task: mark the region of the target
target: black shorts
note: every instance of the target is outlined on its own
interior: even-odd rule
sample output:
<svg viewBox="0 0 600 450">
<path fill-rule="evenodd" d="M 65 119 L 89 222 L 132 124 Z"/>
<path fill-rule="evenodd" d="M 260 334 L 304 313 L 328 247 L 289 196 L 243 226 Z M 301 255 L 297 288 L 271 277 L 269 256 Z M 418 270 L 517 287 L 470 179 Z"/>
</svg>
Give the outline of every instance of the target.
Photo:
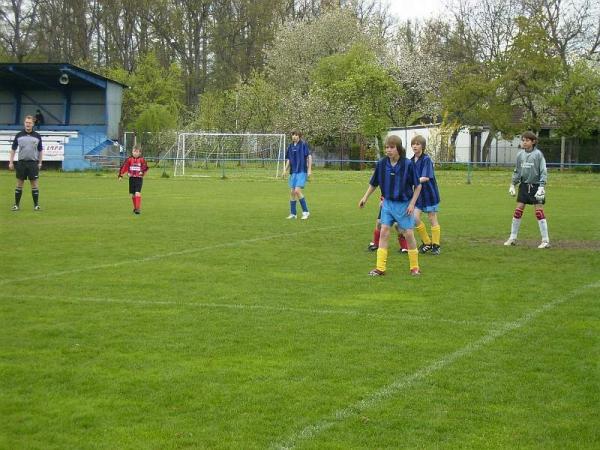
<svg viewBox="0 0 600 450">
<path fill-rule="evenodd" d="M 141 192 L 143 183 L 143 178 L 141 177 L 129 177 L 129 193 L 133 195 L 137 192 Z"/>
<path fill-rule="evenodd" d="M 32 160 L 20 160 L 15 163 L 16 178 L 20 180 L 24 180 L 29 179 L 30 181 L 37 180 L 39 176 L 39 170 L 38 161 Z"/>
<path fill-rule="evenodd" d="M 539 187 L 539 184 L 520 183 L 519 188 L 518 194 L 517 201 L 521 203 L 534 205 L 537 204 L 545 204 L 545 200 L 539 201 L 534 197 Z"/>
</svg>

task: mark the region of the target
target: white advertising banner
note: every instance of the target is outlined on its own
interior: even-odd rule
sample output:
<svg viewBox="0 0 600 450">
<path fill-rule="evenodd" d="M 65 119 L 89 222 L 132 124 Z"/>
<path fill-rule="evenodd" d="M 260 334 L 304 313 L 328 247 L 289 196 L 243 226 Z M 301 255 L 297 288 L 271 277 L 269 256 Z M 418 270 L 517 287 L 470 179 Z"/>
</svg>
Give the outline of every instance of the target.
<svg viewBox="0 0 600 450">
<path fill-rule="evenodd" d="M 44 152 L 43 159 L 45 161 L 64 161 L 64 144 L 62 143 L 52 142 L 54 143 L 43 143 L 43 148 Z M 0 161 L 9 161 L 9 154 L 11 147 L 11 142 L 0 142 Z M 15 159 L 18 160 L 18 150 Z"/>
</svg>

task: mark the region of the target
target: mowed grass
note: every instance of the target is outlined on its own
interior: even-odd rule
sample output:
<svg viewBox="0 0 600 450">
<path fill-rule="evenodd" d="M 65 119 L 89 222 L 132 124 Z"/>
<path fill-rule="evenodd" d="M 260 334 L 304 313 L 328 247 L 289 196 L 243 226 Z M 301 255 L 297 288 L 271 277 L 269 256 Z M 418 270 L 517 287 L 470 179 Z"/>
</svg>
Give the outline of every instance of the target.
<svg viewBox="0 0 600 450">
<path fill-rule="evenodd" d="M 525 211 L 518 247 L 505 248 L 515 200 L 507 195 L 510 172 L 475 172 L 469 185 L 464 172 L 440 172 L 442 256 L 421 255 L 422 277 L 409 277 L 407 257 L 391 249 L 386 278 L 367 277 L 376 256 L 366 251 L 377 213 L 376 194 L 363 211 L 356 206 L 367 186 L 370 173 L 317 170 L 305 193 L 312 213 L 309 221 L 288 221 L 287 183 L 267 177 L 165 179 L 154 169 L 144 183 L 142 216 L 133 216 L 126 181 L 117 182 L 114 175 L 42 173 L 40 213 L 32 211 L 29 184 L 25 188 L 21 212 L 11 213 L 14 174 L 0 171 L 2 253 L 0 288 L 0 449 L 169 449 L 192 448 L 246 449 L 265 448 L 337 449 L 360 448 L 512 448 L 575 449 L 600 447 L 600 214 L 598 206 L 599 175 L 551 173 L 546 211 L 553 248 L 538 251 L 539 233 L 531 206 Z"/>
</svg>

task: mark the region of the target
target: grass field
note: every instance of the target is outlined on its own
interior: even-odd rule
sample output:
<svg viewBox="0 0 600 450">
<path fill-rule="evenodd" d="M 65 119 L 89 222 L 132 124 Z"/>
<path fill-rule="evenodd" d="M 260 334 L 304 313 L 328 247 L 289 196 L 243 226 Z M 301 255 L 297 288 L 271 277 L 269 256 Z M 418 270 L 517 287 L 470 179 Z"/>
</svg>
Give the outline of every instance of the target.
<svg viewBox="0 0 600 450">
<path fill-rule="evenodd" d="M 164 179 L 156 169 L 145 182 L 142 216 L 133 216 L 126 181 L 118 183 L 113 174 L 43 173 L 40 190 L 41 212 L 34 212 L 27 183 L 20 212 L 11 212 L 14 174 L 0 171 L 2 253 L 0 287 L 0 439 L 1 449 L 266 449 L 501 448 L 564 449 L 600 448 L 600 175 L 551 173 L 546 211 L 553 248 L 538 251 L 539 232 L 531 207 L 525 211 L 518 247 L 505 248 L 515 200 L 507 195 L 510 172 L 475 172 L 469 185 L 464 172 L 440 171 L 442 256 L 421 255 L 422 277 L 409 277 L 407 256 L 391 251 L 386 278 L 367 277 L 376 256 L 366 251 L 379 205 L 374 195 L 364 211 L 356 206 L 367 186 L 369 173 L 316 171 L 305 192 L 312 214 L 308 221 L 288 221 L 287 184 L 265 177 Z"/>
</svg>

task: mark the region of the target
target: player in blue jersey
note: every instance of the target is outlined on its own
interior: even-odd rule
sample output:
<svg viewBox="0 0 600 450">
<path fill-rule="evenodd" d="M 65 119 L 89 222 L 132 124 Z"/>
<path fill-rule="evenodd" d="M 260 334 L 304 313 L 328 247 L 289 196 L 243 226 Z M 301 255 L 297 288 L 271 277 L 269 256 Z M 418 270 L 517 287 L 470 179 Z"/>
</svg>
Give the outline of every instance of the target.
<svg viewBox="0 0 600 450">
<path fill-rule="evenodd" d="M 416 242 L 413 231 L 415 223 L 414 213 L 416 202 L 421 191 L 421 186 L 416 175 L 412 161 L 406 158 L 406 151 L 402 145 L 402 140 L 397 136 L 391 135 L 386 138 L 385 145 L 386 156 L 378 161 L 369 183 L 369 187 L 359 202 L 359 207 L 363 208 L 367 202 L 370 195 L 379 187 L 384 200 L 381 209 L 381 228 L 376 268 L 368 274 L 372 276 L 380 276 L 385 274 L 387 263 L 389 235 L 392 225 L 396 222 L 400 230 L 406 238 L 408 245 L 409 266 L 411 275 L 420 275 Z"/>
<path fill-rule="evenodd" d="M 294 130 L 291 135 L 292 141 L 287 148 L 285 156 L 285 165 L 283 171 L 283 176 L 287 175 L 288 169 L 290 174 L 288 184 L 290 188 L 290 213 L 286 219 L 297 219 L 297 213 L 296 202 L 299 201 L 302 209 L 302 220 L 308 219 L 310 215 L 305 198 L 302 191 L 308 178 L 311 174 L 312 168 L 312 158 L 309 147 L 305 140 L 301 139 L 302 135 L 299 131 Z"/>
<path fill-rule="evenodd" d="M 419 251 L 423 253 L 429 252 L 434 255 L 440 255 L 440 243 L 441 229 L 438 220 L 437 214 L 439 210 L 440 196 L 435 176 L 433 163 L 430 157 L 425 153 L 426 145 L 426 139 L 420 135 L 412 137 L 411 146 L 414 154 L 411 159 L 415 167 L 416 172 L 422 187 L 420 195 L 417 201 L 415 211 L 416 229 L 422 241 Z M 427 213 L 431 229 L 431 238 L 429 235 L 425 225 L 421 219 L 421 212 Z"/>
</svg>

